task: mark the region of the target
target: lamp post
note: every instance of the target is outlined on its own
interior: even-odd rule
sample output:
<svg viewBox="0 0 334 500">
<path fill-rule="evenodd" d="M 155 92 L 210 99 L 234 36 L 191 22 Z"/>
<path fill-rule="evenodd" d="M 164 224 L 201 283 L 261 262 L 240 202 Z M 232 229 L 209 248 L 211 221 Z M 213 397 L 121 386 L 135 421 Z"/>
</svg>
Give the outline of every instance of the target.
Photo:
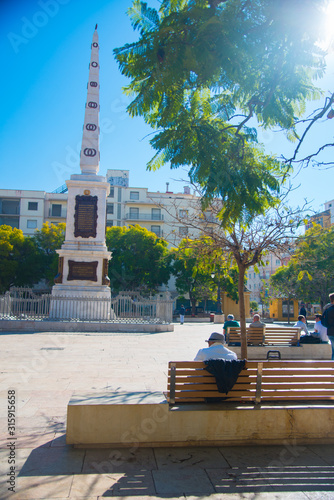
<svg viewBox="0 0 334 500">
<path fill-rule="evenodd" d="M 217 285 L 218 283 L 217 294 L 217 315 L 221 315 L 222 314 L 221 305 L 221 296 L 220 277 L 220 269 L 218 265 L 218 278 Z M 215 273 L 212 273 L 211 276 L 213 280 L 215 277 Z"/>
</svg>

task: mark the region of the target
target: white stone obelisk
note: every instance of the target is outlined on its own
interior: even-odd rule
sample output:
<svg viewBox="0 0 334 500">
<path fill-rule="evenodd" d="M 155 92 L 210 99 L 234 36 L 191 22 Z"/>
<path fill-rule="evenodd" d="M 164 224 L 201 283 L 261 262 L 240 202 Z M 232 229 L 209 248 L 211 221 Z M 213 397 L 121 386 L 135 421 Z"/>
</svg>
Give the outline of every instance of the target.
<svg viewBox="0 0 334 500">
<path fill-rule="evenodd" d="M 96 25 L 91 46 L 91 58 L 89 68 L 89 77 L 80 162 L 81 173 L 73 175 L 66 183 L 68 188 L 68 197 L 65 241 L 59 251 L 59 268 L 52 291 L 50 317 L 62 319 L 74 318 L 81 319 L 110 319 L 110 292 L 108 274 L 108 262 L 112 254 L 107 249 L 105 239 L 106 213 L 106 202 L 110 187 L 104 176 L 97 175 L 99 170 L 99 47 L 98 34 Z"/>
</svg>

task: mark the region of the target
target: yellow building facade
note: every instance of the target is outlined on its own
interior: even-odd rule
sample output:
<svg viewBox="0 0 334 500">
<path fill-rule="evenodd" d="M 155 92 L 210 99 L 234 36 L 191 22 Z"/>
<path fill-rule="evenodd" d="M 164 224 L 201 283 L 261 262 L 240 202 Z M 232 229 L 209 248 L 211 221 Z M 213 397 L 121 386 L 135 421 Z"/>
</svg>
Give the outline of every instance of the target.
<svg viewBox="0 0 334 500">
<path fill-rule="evenodd" d="M 290 321 L 297 321 L 299 308 L 298 307 L 298 300 L 290 300 L 282 298 L 278 298 L 270 301 L 269 308 L 270 318 L 280 321 L 288 321 L 288 301 L 290 307 L 289 318 Z"/>
</svg>

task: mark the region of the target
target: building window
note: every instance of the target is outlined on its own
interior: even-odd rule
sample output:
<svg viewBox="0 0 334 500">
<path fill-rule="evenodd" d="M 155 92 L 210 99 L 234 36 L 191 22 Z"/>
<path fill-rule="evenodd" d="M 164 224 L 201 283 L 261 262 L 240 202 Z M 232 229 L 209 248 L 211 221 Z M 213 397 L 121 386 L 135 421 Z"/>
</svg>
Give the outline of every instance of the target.
<svg viewBox="0 0 334 500">
<path fill-rule="evenodd" d="M 161 209 L 156 208 L 152 208 L 152 214 L 151 212 L 152 218 L 152 220 L 161 220 Z"/>
<path fill-rule="evenodd" d="M 108 227 L 112 227 L 113 225 L 113 221 L 111 220 L 107 220 L 106 223 L 107 228 Z"/>
<path fill-rule="evenodd" d="M 161 235 L 161 227 L 157 225 L 151 225 L 151 232 L 152 232 L 157 235 L 156 236 L 160 237 Z"/>
<path fill-rule="evenodd" d="M 32 229 L 36 229 L 37 227 L 37 220 L 27 220 L 27 228 Z"/>
<path fill-rule="evenodd" d="M 179 227 L 179 235 L 180 237 L 184 237 L 188 235 L 188 227 Z"/>
<path fill-rule="evenodd" d="M 51 211 L 51 216 L 56 217 L 61 217 L 62 205 L 60 204 L 52 204 Z"/>
<path fill-rule="evenodd" d="M 280 260 L 278 259 L 276 259 L 276 265 L 280 265 Z"/>
<path fill-rule="evenodd" d="M 0 216 L 0 225 L 7 225 L 13 227 L 11 228 L 15 228 L 19 229 L 19 218 L 17 217 L 6 217 Z"/>
<path fill-rule="evenodd" d="M 110 192 L 108 196 L 111 198 L 114 198 L 114 187 L 110 187 Z"/>
<path fill-rule="evenodd" d="M 107 214 L 113 214 L 114 212 L 114 204 L 107 204 Z"/>
<path fill-rule="evenodd" d="M 20 201 L 18 200 L 0 199 L 0 213 L 3 214 L 14 215 L 18 215 L 20 212 Z"/>
<path fill-rule="evenodd" d="M 139 208 L 132 207 L 130 208 L 129 217 L 131 219 L 139 219 Z"/>
<path fill-rule="evenodd" d="M 130 200 L 139 200 L 139 192 L 135 191 L 130 191 Z"/>
<path fill-rule="evenodd" d="M 182 209 L 180 209 L 179 212 L 179 217 L 182 218 L 186 218 L 188 214 L 188 210 Z"/>
<path fill-rule="evenodd" d="M 28 202 L 28 210 L 35 211 L 39 210 L 38 209 L 38 202 Z"/>
</svg>

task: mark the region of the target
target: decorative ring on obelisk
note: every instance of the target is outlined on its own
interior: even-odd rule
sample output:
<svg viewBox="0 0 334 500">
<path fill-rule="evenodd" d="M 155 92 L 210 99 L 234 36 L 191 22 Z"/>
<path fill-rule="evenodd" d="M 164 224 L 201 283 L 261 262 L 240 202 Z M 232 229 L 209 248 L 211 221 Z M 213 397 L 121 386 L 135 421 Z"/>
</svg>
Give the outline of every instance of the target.
<svg viewBox="0 0 334 500">
<path fill-rule="evenodd" d="M 88 107 L 93 108 L 97 108 L 98 104 L 95 102 L 91 101 L 89 102 L 88 103 Z"/>
<path fill-rule="evenodd" d="M 96 154 L 96 149 L 92 148 L 85 148 L 84 151 L 84 155 L 88 157 L 94 157 Z"/>
<path fill-rule="evenodd" d="M 98 63 L 94 61 L 91 63 L 92 67 L 94 67 L 94 68 L 98 66 Z"/>
<path fill-rule="evenodd" d="M 93 81 L 91 81 L 90 84 L 91 87 L 97 87 L 98 86 L 97 82 Z"/>
<path fill-rule="evenodd" d="M 90 131 L 94 131 L 98 128 L 97 127 L 96 125 L 91 123 L 87 123 L 86 125 L 86 129 Z"/>
</svg>

